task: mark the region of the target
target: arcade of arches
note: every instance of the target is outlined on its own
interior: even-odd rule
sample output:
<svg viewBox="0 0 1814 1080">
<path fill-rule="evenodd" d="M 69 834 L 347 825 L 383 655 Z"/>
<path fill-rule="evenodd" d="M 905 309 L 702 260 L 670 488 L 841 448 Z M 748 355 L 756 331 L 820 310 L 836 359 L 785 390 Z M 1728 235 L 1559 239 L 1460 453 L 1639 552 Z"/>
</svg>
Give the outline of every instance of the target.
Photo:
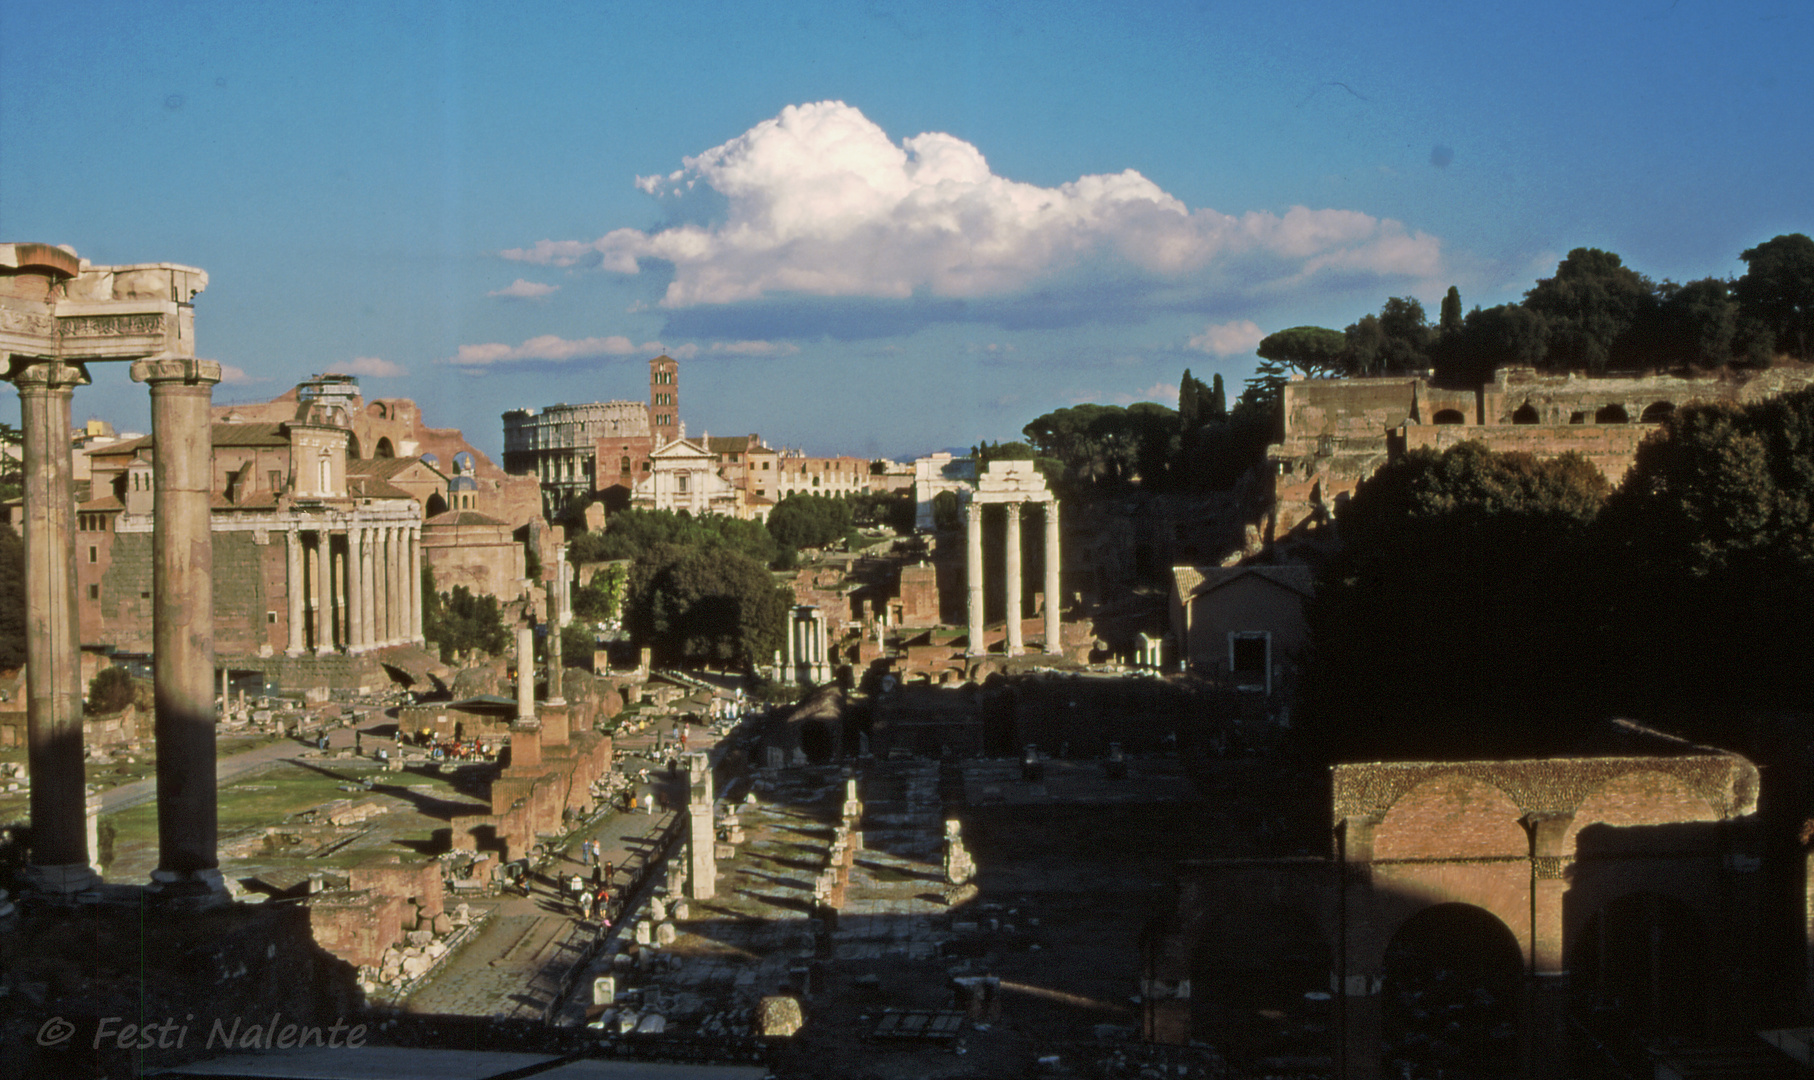
<svg viewBox="0 0 1814 1080">
<path fill-rule="evenodd" d="M 1281 1056 L 1332 1055 L 1338 1077 L 1365 1080 L 1413 1066 L 1448 1065 L 1447 1076 L 1569 1076 L 1566 1032 L 1570 1025 L 1685 1036 L 1719 1031 L 1757 1014 L 1759 876 L 1741 850 L 1752 841 L 1741 820 L 1755 815 L 1758 771 L 1742 757 L 1709 752 L 1672 757 L 1612 757 L 1493 762 L 1340 765 L 1331 769 L 1333 856 L 1199 861 L 1180 866 L 1175 902 L 1143 936 L 1145 1033 L 1158 1042 L 1211 1042 L 1237 1062 Z"/>
</svg>

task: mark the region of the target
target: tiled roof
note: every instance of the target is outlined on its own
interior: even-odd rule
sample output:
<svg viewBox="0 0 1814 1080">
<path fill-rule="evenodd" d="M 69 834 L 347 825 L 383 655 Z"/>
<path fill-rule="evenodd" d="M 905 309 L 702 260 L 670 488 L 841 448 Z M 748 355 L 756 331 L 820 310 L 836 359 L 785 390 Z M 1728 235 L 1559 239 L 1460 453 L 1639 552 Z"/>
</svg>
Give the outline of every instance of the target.
<svg viewBox="0 0 1814 1080">
<path fill-rule="evenodd" d="M 413 499 L 414 496 L 379 477 L 366 475 L 348 475 L 347 480 L 348 495 L 357 498 L 386 499 Z"/>
<path fill-rule="evenodd" d="M 1253 565 L 1226 567 L 1177 566 L 1173 568 L 1175 592 L 1181 596 L 1203 595 L 1242 577 L 1255 576 L 1309 598 L 1314 595 L 1314 574 L 1310 567 L 1296 564 L 1278 565 Z"/>
<path fill-rule="evenodd" d="M 438 474 L 440 470 L 416 457 L 402 457 L 400 458 L 349 458 L 345 467 L 349 475 L 369 475 L 386 479 L 390 479 L 418 464 Z"/>
</svg>

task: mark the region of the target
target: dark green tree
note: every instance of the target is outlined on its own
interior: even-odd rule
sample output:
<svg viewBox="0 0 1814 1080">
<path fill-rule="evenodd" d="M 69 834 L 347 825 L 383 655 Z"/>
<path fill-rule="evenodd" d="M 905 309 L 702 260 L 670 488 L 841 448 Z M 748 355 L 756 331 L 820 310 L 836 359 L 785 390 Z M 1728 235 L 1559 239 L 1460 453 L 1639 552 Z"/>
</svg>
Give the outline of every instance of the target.
<svg viewBox="0 0 1814 1080">
<path fill-rule="evenodd" d="M 1461 331 L 1452 338 L 1442 339 L 1432 354 L 1437 380 L 1448 384 L 1476 386 L 1490 380 L 1496 368 L 1508 366 L 1540 367 L 1545 356 L 1547 329 L 1542 316 L 1522 305 L 1503 305 L 1486 309 L 1476 308 L 1465 318 Z"/>
<path fill-rule="evenodd" d="M 1526 294 L 1524 306 L 1542 315 L 1548 332 L 1545 365 L 1552 370 L 1581 369 L 1596 373 L 1611 367 L 1633 367 L 1645 364 L 1656 343 L 1657 289 L 1648 278 L 1624 266 L 1618 255 L 1597 249 L 1576 248 L 1558 266 L 1555 277 L 1542 279 Z"/>
<path fill-rule="evenodd" d="M 0 421 L 0 502 L 23 497 L 22 433 L 19 428 Z"/>
<path fill-rule="evenodd" d="M 1666 282 L 1660 287 L 1661 300 L 1659 319 L 1661 329 L 1657 358 L 1662 365 L 1718 368 L 1732 361 L 1739 309 L 1727 282 L 1717 278 L 1707 278 L 1682 285 Z"/>
<path fill-rule="evenodd" d="M 1205 412 L 1205 418 L 1212 421 L 1218 421 L 1226 419 L 1228 412 L 1226 392 L 1223 377 L 1219 372 L 1213 375 L 1209 399 Z"/>
<path fill-rule="evenodd" d="M 844 539 L 853 531 L 851 505 L 841 498 L 794 493 L 784 498 L 769 514 L 766 528 L 778 546 L 798 549 L 823 547 Z"/>
<path fill-rule="evenodd" d="M 1377 760 L 1402 755 L 1461 757 L 1529 751 L 1582 717 L 1565 708 L 1580 665 L 1570 640 L 1578 624 L 1568 598 L 1580 594 L 1558 585 L 1554 575 L 1570 561 L 1607 496 L 1607 483 L 1592 465 L 1576 454 L 1540 461 L 1527 454 L 1494 454 L 1478 443 L 1464 443 L 1444 453 L 1416 449 L 1364 481 L 1337 513 L 1343 551 L 1325 570 L 1310 608 L 1311 652 L 1302 696 L 1306 735 L 1317 752 L 1344 760 Z"/>
<path fill-rule="evenodd" d="M 90 682 L 85 702 L 85 712 L 92 715 L 106 715 L 119 712 L 134 701 L 135 694 L 134 679 L 125 667 L 114 665 L 100 670 Z"/>
<path fill-rule="evenodd" d="M 24 665 L 26 640 L 23 551 L 22 539 L 11 528 L 0 526 L 0 670 L 14 670 Z"/>
<path fill-rule="evenodd" d="M 1741 254 L 1748 270 L 1735 283 L 1734 291 L 1742 315 L 1758 327 L 1757 338 L 1767 335 L 1776 350 L 1803 361 L 1814 359 L 1814 242 L 1813 238 L 1798 233 L 1778 236 Z"/>
<path fill-rule="evenodd" d="M 768 660 L 780 643 L 785 614 L 791 603 L 791 592 L 776 585 L 764 566 L 734 552 L 664 545 L 656 545 L 637 560 L 630 573 L 627 624 L 635 643 L 651 648 L 659 663 L 720 663 L 748 667 Z"/>
<path fill-rule="evenodd" d="M 939 531 L 955 531 L 963 527 L 962 504 L 958 495 L 954 491 L 946 490 L 937 493 L 933 499 L 934 528 Z"/>
<path fill-rule="evenodd" d="M 1445 295 L 1441 305 L 1438 332 L 1441 337 L 1446 338 L 1461 331 L 1463 324 L 1463 310 L 1461 298 L 1457 287 L 1452 285 Z"/>
<path fill-rule="evenodd" d="M 1292 370 L 1308 378 L 1332 377 L 1350 373 L 1344 362 L 1348 341 L 1343 332 L 1315 326 L 1299 326 L 1275 332 L 1264 338 L 1256 350 L 1257 355 L 1271 363 L 1258 366 L 1261 371 L 1269 377 L 1283 378 Z"/>
</svg>

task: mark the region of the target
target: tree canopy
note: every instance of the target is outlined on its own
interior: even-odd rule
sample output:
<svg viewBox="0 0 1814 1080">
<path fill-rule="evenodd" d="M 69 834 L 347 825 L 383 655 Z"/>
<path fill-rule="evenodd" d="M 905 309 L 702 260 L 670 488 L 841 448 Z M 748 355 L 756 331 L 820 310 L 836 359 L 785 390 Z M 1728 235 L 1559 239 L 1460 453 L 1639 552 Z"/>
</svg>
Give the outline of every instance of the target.
<svg viewBox="0 0 1814 1080">
<path fill-rule="evenodd" d="M 791 592 L 776 585 L 764 566 L 736 552 L 706 547 L 657 544 L 638 558 L 629 576 L 626 622 L 634 641 L 651 648 L 657 661 L 668 664 L 707 662 L 748 666 L 767 662 L 781 642 L 785 617 L 791 605 Z"/>
<path fill-rule="evenodd" d="M 778 552 L 774 538 L 761 523 L 717 515 L 693 516 L 662 510 L 626 509 L 609 515 L 604 532 L 582 533 L 574 537 L 569 546 L 569 559 L 575 563 L 633 559 L 658 544 L 705 546 L 727 549 L 766 564 L 774 560 Z"/>
<path fill-rule="evenodd" d="M 779 547 L 795 549 L 823 547 L 844 539 L 853 532 L 852 504 L 839 497 L 814 495 L 796 492 L 787 496 L 770 512 L 767 521 L 767 531 Z"/>
</svg>

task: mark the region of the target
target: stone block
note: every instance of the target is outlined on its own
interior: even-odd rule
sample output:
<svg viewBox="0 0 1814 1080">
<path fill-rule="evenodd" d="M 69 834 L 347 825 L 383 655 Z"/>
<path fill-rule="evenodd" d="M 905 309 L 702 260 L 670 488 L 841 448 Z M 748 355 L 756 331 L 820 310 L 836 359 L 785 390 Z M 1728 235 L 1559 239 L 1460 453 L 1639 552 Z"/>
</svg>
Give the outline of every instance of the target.
<svg viewBox="0 0 1814 1080">
<path fill-rule="evenodd" d="M 662 922 L 656 928 L 655 940 L 657 944 L 664 946 L 673 944 L 678 935 L 675 926 L 670 922 Z"/>
<path fill-rule="evenodd" d="M 784 995 L 763 997 L 758 1004 L 755 1017 L 755 1034 L 765 1037 L 793 1037 L 805 1023 L 799 999 Z"/>
<path fill-rule="evenodd" d="M 616 995 L 616 980 L 614 976 L 607 975 L 597 977 L 593 980 L 592 989 L 592 1004 L 597 1005 L 611 1005 L 615 1003 Z"/>
</svg>

